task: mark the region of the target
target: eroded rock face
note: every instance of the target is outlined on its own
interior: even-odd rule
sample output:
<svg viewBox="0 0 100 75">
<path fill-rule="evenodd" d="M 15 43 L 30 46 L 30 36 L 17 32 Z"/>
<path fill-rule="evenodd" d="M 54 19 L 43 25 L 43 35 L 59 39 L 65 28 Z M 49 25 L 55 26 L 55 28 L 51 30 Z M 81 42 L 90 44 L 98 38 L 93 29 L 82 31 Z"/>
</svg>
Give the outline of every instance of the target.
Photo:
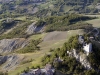
<svg viewBox="0 0 100 75">
<path fill-rule="evenodd" d="M 67 51 L 67 53 L 68 53 L 70 57 L 75 57 L 77 61 L 78 61 L 87 69 L 92 69 L 91 65 L 87 59 L 87 55 L 83 53 L 76 53 L 78 52 L 74 49 L 73 48 L 72 52 Z"/>
<path fill-rule="evenodd" d="M 29 26 L 26 31 L 27 34 L 31 34 L 36 33 L 43 32 L 43 29 L 45 25 L 40 26 L 36 26 L 36 22 L 35 22 L 30 25 Z"/>
<path fill-rule="evenodd" d="M 0 65 L 1 65 L 6 62 L 7 58 L 7 56 L 0 56 Z"/>
<path fill-rule="evenodd" d="M 85 54 L 79 53 L 78 54 L 74 48 L 73 50 L 73 55 L 76 59 L 78 61 L 87 69 L 91 69 L 91 66 L 88 60 L 87 59 L 87 55 Z"/>
<path fill-rule="evenodd" d="M 31 24 L 27 29 L 26 33 L 29 34 L 33 34 L 36 28 L 35 24 L 37 23 L 35 22 Z"/>
<path fill-rule="evenodd" d="M 28 43 L 24 38 L 15 38 L 13 39 L 6 39 L 0 40 L 0 53 L 8 53 L 13 51 L 18 48 L 22 48 L 26 46 Z"/>
<path fill-rule="evenodd" d="M 15 69 L 21 62 L 21 61 L 24 57 L 18 55 L 12 54 L 13 55 L 1 56 L 0 57 L 0 63 L 2 66 L 1 70 L 6 70 L 7 71 Z M 4 65 L 1 64 L 6 64 Z"/>
</svg>

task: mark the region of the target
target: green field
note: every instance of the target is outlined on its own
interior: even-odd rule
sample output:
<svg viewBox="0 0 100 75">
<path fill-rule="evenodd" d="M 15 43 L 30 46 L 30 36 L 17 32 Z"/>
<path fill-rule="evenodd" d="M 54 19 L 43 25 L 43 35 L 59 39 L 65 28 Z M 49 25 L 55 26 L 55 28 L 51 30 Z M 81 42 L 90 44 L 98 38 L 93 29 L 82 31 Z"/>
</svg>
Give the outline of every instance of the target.
<svg viewBox="0 0 100 75">
<path fill-rule="evenodd" d="M 85 16 L 97 17 L 99 18 L 91 20 L 85 21 L 88 23 L 92 24 L 94 28 L 95 27 L 100 28 L 100 15 L 87 15 Z"/>
</svg>

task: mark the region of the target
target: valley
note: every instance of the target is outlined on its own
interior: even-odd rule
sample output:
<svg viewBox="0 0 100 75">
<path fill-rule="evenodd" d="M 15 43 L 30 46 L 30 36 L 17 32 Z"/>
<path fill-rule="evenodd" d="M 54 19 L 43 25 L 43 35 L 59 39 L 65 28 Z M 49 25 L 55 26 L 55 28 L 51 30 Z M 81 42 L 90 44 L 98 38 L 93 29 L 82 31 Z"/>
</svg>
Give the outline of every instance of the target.
<svg viewBox="0 0 100 75">
<path fill-rule="evenodd" d="M 40 37 L 43 41 L 38 45 L 40 47 L 40 51 L 36 51 L 33 53 L 28 53 L 24 54 L 14 53 L 14 56 L 16 54 L 18 56 L 22 58 L 23 62 L 26 61 L 30 61 L 23 64 L 22 65 L 20 61 L 19 64 L 15 66 L 15 69 L 11 70 L 12 69 L 9 69 L 10 67 L 8 68 L 9 70 L 8 70 L 8 74 L 11 75 L 15 75 L 22 72 L 26 67 L 30 67 L 30 69 L 32 65 L 35 67 L 39 66 L 37 65 L 42 65 L 41 61 L 41 60 L 44 56 L 46 54 L 50 54 L 53 52 L 50 52 L 50 49 L 54 49 L 60 47 L 61 48 L 63 44 L 63 42 L 64 44 L 66 40 L 67 41 L 70 37 L 75 35 L 82 34 L 86 33 L 84 29 L 79 29 L 77 30 L 62 31 L 57 31 L 49 32 L 45 33 L 45 32 L 38 34 L 33 35 L 28 38 L 30 40 L 34 39 L 35 40 L 39 39 Z M 2 64 L 1 69 L 3 66 Z M 32 61 L 29 60 L 33 59 L 32 60 Z M 44 66 L 40 66 L 42 67 Z M 9 56 L 9 53 L 8 54 Z"/>
<path fill-rule="evenodd" d="M 97 1 L 91 0 L 79 0 L 81 1 L 75 0 L 0 0 L 0 75 L 30 75 L 31 72 L 34 75 L 33 72 L 38 71 L 41 69 L 46 74 L 47 69 L 51 70 L 52 69 L 56 70 L 55 71 L 55 75 L 79 75 L 77 74 L 84 75 L 99 75 L 100 73 L 100 63 L 99 59 L 100 55 L 100 48 L 99 50 L 100 42 L 100 33 L 96 35 L 96 28 L 99 32 L 100 30 L 100 15 L 99 10 L 100 12 L 99 6 L 100 0 L 95 0 Z M 85 45 L 90 46 L 89 42 L 90 43 L 92 44 L 92 50 L 89 54 L 84 50 Z M 81 44 L 79 41 L 79 37 L 83 36 L 81 37 L 85 37 L 83 38 L 80 39 L 85 41 Z M 46 64 L 48 67 L 48 64 L 50 68 L 46 68 Z"/>
<path fill-rule="evenodd" d="M 31 67 L 32 65 L 36 67 L 36 66 L 41 65 L 42 65 L 41 60 L 45 54 L 47 54 L 51 53 L 50 50 L 50 49 L 59 48 L 57 47 L 62 47 L 63 43 L 69 39 L 73 34 L 74 32 L 74 35 L 79 34 L 83 34 L 84 32 L 84 30 L 72 30 L 68 32 L 67 31 L 63 32 L 57 32 L 53 31 L 55 32 L 45 33 L 39 34 L 31 36 L 29 39 L 35 39 L 42 38 L 43 40 L 43 42 L 39 44 L 39 45 L 41 49 L 40 51 L 37 51 L 34 53 L 18 54 L 20 55 L 24 55 L 22 56 L 26 57 L 26 60 L 33 59 L 33 61 L 29 63 L 27 63 L 23 65 L 19 65 L 19 67 L 18 67 L 13 71 L 9 72 L 10 75 L 12 75 L 17 74 L 17 73 L 22 71 L 27 67 Z M 60 33 L 59 34 L 58 38 L 60 39 L 56 39 L 56 33 Z M 65 34 L 65 33 L 67 34 L 61 37 L 62 33 Z M 52 37 L 51 35 L 48 39 L 49 34 L 52 34 Z"/>
</svg>

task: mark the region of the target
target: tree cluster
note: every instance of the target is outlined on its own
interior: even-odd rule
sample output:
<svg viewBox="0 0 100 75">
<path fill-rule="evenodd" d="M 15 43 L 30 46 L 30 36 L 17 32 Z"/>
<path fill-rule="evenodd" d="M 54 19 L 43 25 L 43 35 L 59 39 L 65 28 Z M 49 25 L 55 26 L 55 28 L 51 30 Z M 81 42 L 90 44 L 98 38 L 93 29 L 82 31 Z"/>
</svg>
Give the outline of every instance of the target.
<svg viewBox="0 0 100 75">
<path fill-rule="evenodd" d="M 57 16 L 47 17 L 45 20 L 46 24 L 46 28 L 45 31 L 47 32 L 54 31 L 56 31 L 54 30 L 59 31 L 71 30 L 80 29 L 91 28 L 92 26 L 93 25 L 86 23 L 80 21 L 84 21 L 88 20 L 93 19 L 92 17 L 82 16 L 74 14 L 70 14 L 72 15 L 61 16 Z"/>
<path fill-rule="evenodd" d="M 40 47 L 38 45 L 41 41 L 41 39 L 37 39 L 39 40 L 31 40 L 29 44 L 25 47 L 17 51 L 19 53 L 29 53 L 33 52 L 37 50 L 40 50 Z"/>
<path fill-rule="evenodd" d="M 17 38 L 27 38 L 29 35 L 26 34 L 26 30 L 28 27 L 32 22 L 30 21 L 26 22 L 28 21 L 24 22 L 19 22 L 20 26 L 17 27 L 7 34 L 2 34 L 0 37 L 0 39 L 5 39 L 8 38 L 6 39 Z M 9 25 L 7 24 L 6 24 L 7 26 Z M 13 23 L 13 25 L 14 25 L 14 24 Z"/>
</svg>

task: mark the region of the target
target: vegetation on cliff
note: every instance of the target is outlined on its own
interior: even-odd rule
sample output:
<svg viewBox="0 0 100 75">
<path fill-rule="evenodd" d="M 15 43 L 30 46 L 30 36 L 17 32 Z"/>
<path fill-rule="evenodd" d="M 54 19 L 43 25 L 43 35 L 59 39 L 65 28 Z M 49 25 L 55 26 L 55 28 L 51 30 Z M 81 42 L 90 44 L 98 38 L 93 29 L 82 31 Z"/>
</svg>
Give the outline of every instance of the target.
<svg viewBox="0 0 100 75">
<path fill-rule="evenodd" d="M 83 52 L 82 49 L 82 45 L 78 43 L 78 36 L 74 36 L 72 37 L 67 41 L 69 42 L 64 43 L 64 45 L 60 48 L 54 49 L 51 55 L 45 55 L 43 59 L 42 60 L 44 66 L 46 63 L 51 63 L 56 69 L 61 71 L 65 74 L 80 75 L 78 74 L 87 75 L 99 75 L 99 71 L 96 71 L 100 69 L 99 68 L 100 62 L 98 56 L 99 58 L 100 54 L 96 54 L 99 53 L 100 53 L 99 51 L 98 53 L 99 49 L 97 51 L 97 48 L 93 48 L 93 52 L 89 54 L 91 55 L 88 56 L 89 60 L 90 64 L 91 62 L 92 69 L 88 70 L 84 68 L 85 67 L 81 65 L 81 63 L 77 61 L 74 57 L 70 57 L 67 53 L 67 51 L 72 51 L 70 50 L 76 49 L 78 53 L 79 52 Z M 58 58 L 59 60 L 59 56 L 63 61 L 62 62 L 56 61 L 54 60 Z M 88 42 L 90 40 L 87 39 L 87 35 L 84 35 L 86 41 Z M 95 47 L 94 44 L 93 47 Z"/>
</svg>

